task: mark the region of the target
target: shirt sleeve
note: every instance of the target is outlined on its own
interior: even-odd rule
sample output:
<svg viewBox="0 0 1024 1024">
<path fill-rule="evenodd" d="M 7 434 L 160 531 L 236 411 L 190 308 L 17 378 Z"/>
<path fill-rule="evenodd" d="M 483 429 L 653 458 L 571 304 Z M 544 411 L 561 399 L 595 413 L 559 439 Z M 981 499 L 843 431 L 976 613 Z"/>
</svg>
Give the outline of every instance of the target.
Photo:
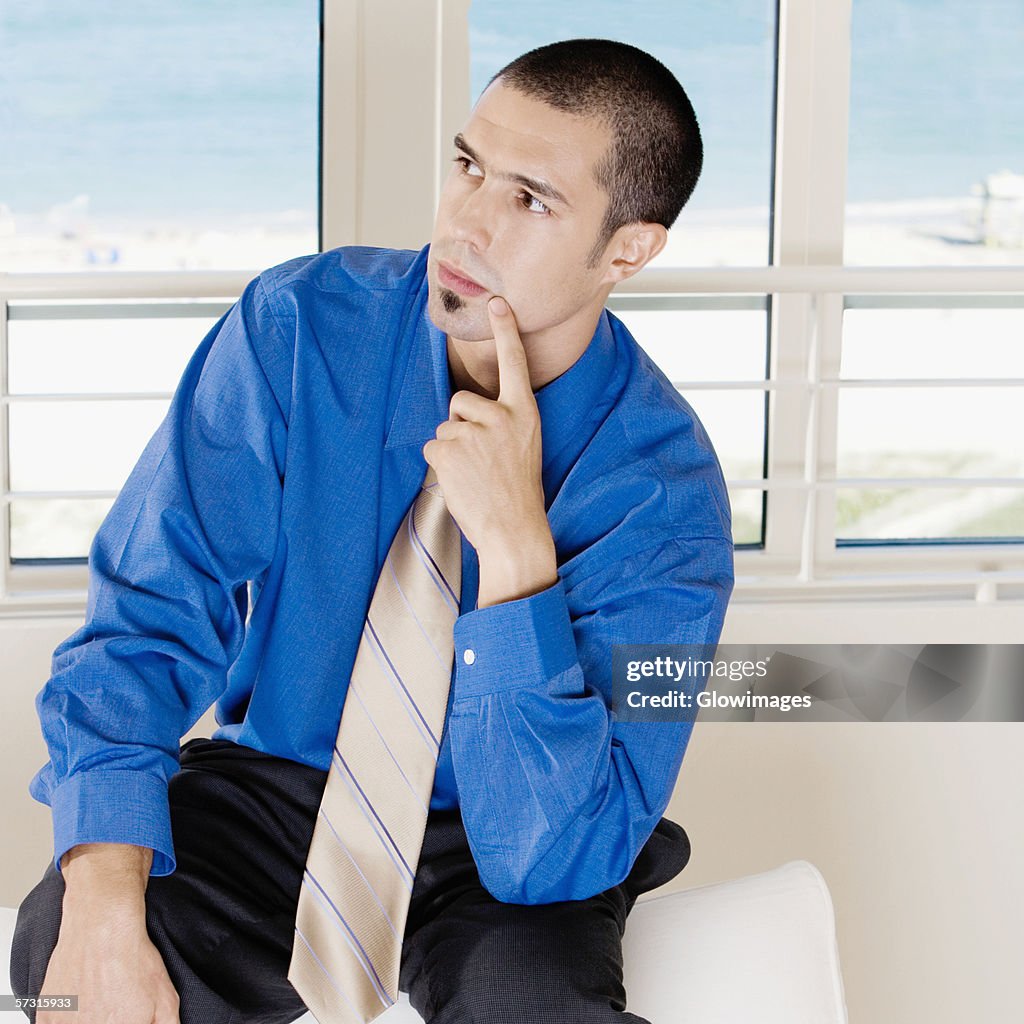
<svg viewBox="0 0 1024 1024">
<path fill-rule="evenodd" d="M 668 806 L 692 728 L 692 721 L 618 721 L 612 709 L 612 646 L 618 644 L 701 644 L 714 654 L 734 580 L 732 542 L 723 538 L 672 539 L 608 566 L 573 586 L 570 601 L 564 579 L 533 596 L 464 613 L 455 623 L 455 691 L 449 725 L 461 814 L 482 883 L 497 900 L 527 904 L 584 899 L 622 882 Z"/>
<path fill-rule="evenodd" d="M 242 646 L 248 603 L 247 584 L 271 563 L 276 545 L 284 469 L 291 358 L 284 350 L 285 337 L 271 315 L 261 281 L 257 278 L 205 337 L 187 365 L 164 420 L 150 440 L 93 540 L 89 558 L 89 591 L 84 625 L 55 649 L 50 676 L 35 701 L 50 759 L 29 782 L 30 795 L 52 808 L 55 868 L 68 848 L 87 841 L 128 843 L 154 849 L 152 875 L 166 875 L 175 869 L 167 790 L 169 779 L 178 770 L 179 740 L 226 688 L 228 668 Z"/>
</svg>

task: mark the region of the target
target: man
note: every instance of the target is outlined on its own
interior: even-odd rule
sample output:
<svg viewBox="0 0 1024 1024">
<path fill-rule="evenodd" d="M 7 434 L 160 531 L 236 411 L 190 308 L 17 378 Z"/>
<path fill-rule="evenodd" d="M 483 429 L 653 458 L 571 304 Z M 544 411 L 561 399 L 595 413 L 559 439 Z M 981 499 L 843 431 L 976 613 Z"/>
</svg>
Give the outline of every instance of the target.
<svg viewBox="0 0 1024 1024">
<path fill-rule="evenodd" d="M 317 1018 L 345 1020 L 350 993 L 304 932 L 302 900 L 329 910 L 346 895 L 314 878 L 312 842 L 331 822 L 325 785 L 339 775 L 354 795 L 341 740 L 349 711 L 410 679 L 378 636 L 377 593 L 396 574 L 397 544 L 406 543 L 455 610 L 442 667 L 454 663 L 422 843 L 407 908 L 388 920 L 401 942 L 401 986 L 426 1021 L 640 1021 L 624 1011 L 620 936 L 636 896 L 676 876 L 690 856 L 686 832 L 663 817 L 690 732 L 690 723 L 620 723 L 610 711 L 613 643 L 717 643 L 733 581 L 730 512 L 719 464 L 696 415 L 603 304 L 611 290 L 658 254 L 701 169 L 700 131 L 683 89 L 665 68 L 635 47 L 578 39 L 532 51 L 497 73 L 459 135 L 430 245 L 419 253 L 349 248 L 295 260 L 261 274 L 197 349 L 160 427 L 96 535 L 86 625 L 55 651 L 52 676 L 37 701 L 51 757 L 30 788 L 54 809 L 55 859 L 21 907 L 11 961 L 15 993 L 78 993 L 80 1023 L 293 1021 L 305 1008 L 290 980 L 300 958 L 326 996 Z M 462 577 L 457 594 L 419 536 L 414 512 L 431 492 L 457 525 Z M 179 749 L 179 739 L 216 700 L 220 729 Z M 355 687 L 364 646 L 379 663 L 379 687 Z M 374 896 L 382 856 L 359 872 Z"/>
</svg>

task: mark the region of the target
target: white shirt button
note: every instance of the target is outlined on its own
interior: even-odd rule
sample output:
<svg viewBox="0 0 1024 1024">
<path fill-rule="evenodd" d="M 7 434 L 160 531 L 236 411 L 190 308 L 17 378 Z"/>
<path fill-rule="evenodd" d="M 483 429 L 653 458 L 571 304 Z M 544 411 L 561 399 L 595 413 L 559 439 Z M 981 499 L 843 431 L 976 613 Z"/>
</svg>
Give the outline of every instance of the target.
<svg viewBox="0 0 1024 1024">
<path fill-rule="evenodd" d="M 468 648 L 464 651 L 463 658 L 465 664 L 470 665 L 474 664 L 476 657 L 474 650 Z"/>
</svg>

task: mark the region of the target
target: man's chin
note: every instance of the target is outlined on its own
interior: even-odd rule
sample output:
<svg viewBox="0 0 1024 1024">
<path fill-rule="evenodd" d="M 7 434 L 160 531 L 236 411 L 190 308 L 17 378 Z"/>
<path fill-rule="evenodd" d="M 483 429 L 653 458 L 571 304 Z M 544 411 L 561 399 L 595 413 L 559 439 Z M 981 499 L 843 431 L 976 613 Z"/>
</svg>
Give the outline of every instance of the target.
<svg viewBox="0 0 1024 1024">
<path fill-rule="evenodd" d="M 446 289 L 441 289 L 435 294 L 432 290 L 429 297 L 428 312 L 431 320 L 437 329 L 448 335 L 463 341 L 480 341 L 490 339 L 493 335 L 483 300 L 484 296 L 474 299 L 468 299 Z"/>
</svg>

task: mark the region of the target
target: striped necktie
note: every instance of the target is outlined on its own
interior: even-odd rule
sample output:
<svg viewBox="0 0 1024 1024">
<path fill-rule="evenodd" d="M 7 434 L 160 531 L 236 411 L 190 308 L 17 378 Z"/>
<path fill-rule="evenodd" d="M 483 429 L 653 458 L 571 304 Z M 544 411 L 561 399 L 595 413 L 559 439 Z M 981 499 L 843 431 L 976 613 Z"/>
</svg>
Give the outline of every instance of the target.
<svg viewBox="0 0 1024 1024">
<path fill-rule="evenodd" d="M 461 577 L 461 534 L 446 505 L 433 468 L 429 466 L 423 485 L 394 538 L 370 604 L 346 696 L 327 781 L 309 850 L 298 901 L 293 949 L 287 977 L 320 1024 L 351 1024 L 373 1020 L 396 1001 L 403 934 L 424 834 L 449 693 L 454 653 L 453 627 L 459 612 Z"/>
</svg>

